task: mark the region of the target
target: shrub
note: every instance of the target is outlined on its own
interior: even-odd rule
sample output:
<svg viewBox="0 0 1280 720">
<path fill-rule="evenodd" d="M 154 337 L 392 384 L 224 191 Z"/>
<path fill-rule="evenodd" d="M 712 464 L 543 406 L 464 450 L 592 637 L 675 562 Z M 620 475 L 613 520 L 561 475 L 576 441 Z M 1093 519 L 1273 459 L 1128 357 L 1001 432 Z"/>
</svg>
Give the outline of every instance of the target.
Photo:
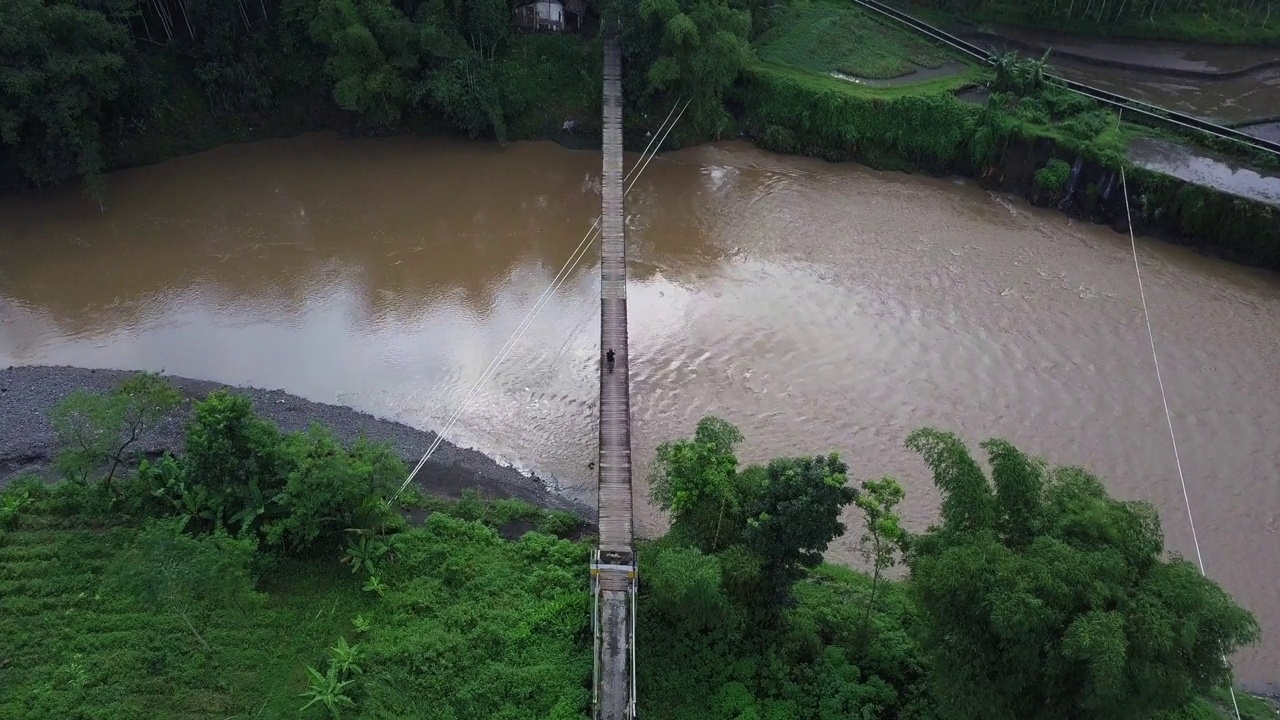
<svg viewBox="0 0 1280 720">
<path fill-rule="evenodd" d="M 1036 185 L 1042 189 L 1055 195 L 1062 193 L 1066 188 L 1070 178 L 1071 166 L 1061 159 L 1051 158 L 1045 166 L 1036 171 L 1034 178 Z"/>
<path fill-rule="evenodd" d="M 271 500 L 278 508 L 273 512 L 279 517 L 267 521 L 264 530 L 268 544 L 299 551 L 320 543 L 330 543 L 349 531 L 382 534 L 397 516 L 384 500 L 406 472 L 405 466 L 387 447 L 360 440 L 350 450 L 344 449 L 328 429 L 314 425 L 307 433 L 289 435 L 283 439 L 280 462 L 285 475 L 284 489 Z"/>
<path fill-rule="evenodd" d="M 125 459 L 127 450 L 181 402 L 181 395 L 164 379 L 150 373 L 140 373 L 124 381 L 112 393 L 100 394 L 77 390 L 56 406 L 51 417 L 61 450 L 57 463 L 64 477 L 87 482 L 91 475 L 102 468 L 106 469 L 104 482 L 109 488 Z"/>
</svg>

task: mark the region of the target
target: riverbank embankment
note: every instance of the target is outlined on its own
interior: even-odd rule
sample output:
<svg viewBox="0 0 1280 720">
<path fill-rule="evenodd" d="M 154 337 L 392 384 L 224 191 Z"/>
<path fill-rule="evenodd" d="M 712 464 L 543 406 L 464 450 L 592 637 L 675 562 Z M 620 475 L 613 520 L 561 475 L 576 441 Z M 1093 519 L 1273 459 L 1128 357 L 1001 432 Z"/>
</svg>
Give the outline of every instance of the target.
<svg viewBox="0 0 1280 720">
<path fill-rule="evenodd" d="M 390 444 L 395 453 L 412 467 L 435 439 L 435 434 L 346 407 L 315 402 L 278 390 L 242 387 L 182 377 L 164 376 L 183 394 L 183 404 L 143 437 L 134 448 L 145 456 L 157 457 L 165 451 L 181 452 L 183 444 L 183 427 L 192 412 L 192 402 L 224 388 L 249 398 L 256 411 L 286 431 L 302 431 L 317 423 L 326 426 L 342 441 L 349 444 L 361 436 L 375 442 Z M 24 474 L 38 474 L 52 479 L 57 452 L 56 436 L 49 413 L 74 391 L 107 392 L 135 373 L 131 371 L 45 366 L 17 366 L 0 369 L 0 487 Z M 497 462 L 482 453 L 443 441 L 415 478 L 417 485 L 428 494 L 453 499 L 471 488 L 488 498 L 516 498 L 545 508 L 570 511 L 589 521 L 595 520 L 592 509 L 549 491 L 542 480 Z"/>
<path fill-rule="evenodd" d="M 1130 157 L 1130 144 L 1144 133 L 1083 98 L 1061 94 L 1020 98 L 1006 94 L 999 98 L 969 92 L 979 87 L 970 78 L 958 77 L 893 88 L 864 87 L 785 66 L 758 64 L 747 70 L 735 102 L 743 135 L 767 150 L 820 157 L 833 161 L 859 161 L 875 168 L 973 176 L 987 187 L 1021 195 L 1039 206 L 1054 206 L 1072 215 L 1157 237 L 1247 265 L 1280 271 L 1280 206 L 1178 178 L 1135 162 Z"/>
</svg>

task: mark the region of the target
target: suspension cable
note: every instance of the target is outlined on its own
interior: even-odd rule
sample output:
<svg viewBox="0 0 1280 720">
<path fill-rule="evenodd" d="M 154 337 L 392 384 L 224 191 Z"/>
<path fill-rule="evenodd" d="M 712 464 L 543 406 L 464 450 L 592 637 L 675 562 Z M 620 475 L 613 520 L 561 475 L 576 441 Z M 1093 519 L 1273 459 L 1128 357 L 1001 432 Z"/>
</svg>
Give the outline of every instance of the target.
<svg viewBox="0 0 1280 720">
<path fill-rule="evenodd" d="M 599 215 L 596 221 L 552 282 L 526 314 L 523 320 L 473 386 L 460 405 L 449 418 L 411 474 L 410 479 L 418 472 L 427 458 L 436 450 L 443 441 L 443 435 L 449 431 L 460 416 L 462 411 L 478 391 L 480 386 L 496 372 L 496 368 L 510 353 L 541 310 L 554 294 L 567 280 L 568 274 L 586 252 L 591 242 L 598 234 Z M 656 139 L 659 148 L 666 135 L 660 137 L 654 135 L 641 154 L 649 153 Z M 675 109 L 674 105 L 662 125 L 666 125 Z M 633 166 L 632 173 L 628 173 L 628 178 L 638 170 Z M 656 149 L 649 155 L 650 159 L 657 153 Z M 644 167 L 640 167 L 639 172 L 643 171 Z"/>
<path fill-rule="evenodd" d="M 1185 475 L 1181 462 L 1166 391 L 1162 378 L 1150 316 L 1141 274 L 1132 222 L 1125 170 L 1121 166 L 1122 186 L 1125 202 L 1126 215 L 1138 287 L 1152 355 L 1154 368 L 1169 432 L 1175 461 L 1200 572 L 1203 578 L 1207 576 L 1195 526 Z M 1228 686 L 1237 720 L 1242 720 L 1233 685 Z M 1231 666 L 1223 652 L 1221 657 L 1225 665 Z"/>
<path fill-rule="evenodd" d="M 600 216 L 597 216 L 591 227 L 547 288 L 526 314 L 522 321 L 488 366 L 440 431 L 436 435 L 428 449 L 391 499 L 391 502 L 407 487 L 443 441 L 445 434 L 450 430 L 483 383 L 494 374 L 498 365 L 509 355 L 514 346 L 524 335 L 540 311 L 567 279 L 569 274 L 589 248 L 591 240 L 598 235 Z M 672 107 L 659 129 L 651 138 L 641 155 L 643 163 L 638 161 L 627 176 L 631 181 L 624 192 L 628 192 L 660 148 L 662 143 L 677 123 L 691 101 L 686 101 L 676 118 L 668 125 L 679 101 Z"/>
</svg>

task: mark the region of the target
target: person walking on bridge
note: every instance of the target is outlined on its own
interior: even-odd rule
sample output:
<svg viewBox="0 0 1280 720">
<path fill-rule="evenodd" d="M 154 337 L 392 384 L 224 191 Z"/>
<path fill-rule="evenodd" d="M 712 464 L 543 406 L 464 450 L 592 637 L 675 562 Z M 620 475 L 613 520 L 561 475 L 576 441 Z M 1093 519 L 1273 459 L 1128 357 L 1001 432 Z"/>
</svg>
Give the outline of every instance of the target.
<svg viewBox="0 0 1280 720">
<path fill-rule="evenodd" d="M 607 370 L 610 374 L 613 372 L 615 363 L 615 351 L 611 348 L 606 352 L 606 358 Z"/>
</svg>

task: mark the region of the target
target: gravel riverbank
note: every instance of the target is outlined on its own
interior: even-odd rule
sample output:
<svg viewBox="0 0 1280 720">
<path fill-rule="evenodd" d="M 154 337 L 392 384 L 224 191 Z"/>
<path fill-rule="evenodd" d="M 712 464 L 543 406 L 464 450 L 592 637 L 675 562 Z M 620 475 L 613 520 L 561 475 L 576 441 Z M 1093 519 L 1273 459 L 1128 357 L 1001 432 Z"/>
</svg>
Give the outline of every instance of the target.
<svg viewBox="0 0 1280 720">
<path fill-rule="evenodd" d="M 54 433 L 48 415 L 57 404 L 75 390 L 107 392 L 134 372 L 70 367 L 19 366 L 0 369 L 0 487 L 24 473 L 44 473 L 50 466 L 56 453 Z M 313 402 L 281 391 L 236 387 L 183 377 L 165 376 L 184 394 L 185 402 L 167 420 L 141 440 L 138 449 L 147 454 L 158 454 L 167 449 L 181 451 L 184 424 L 191 411 L 192 402 L 224 387 L 249 397 L 257 411 L 286 431 L 304 430 L 316 421 L 327 426 L 346 443 L 362 435 L 376 442 L 388 442 L 412 468 L 434 439 L 436 435 L 346 407 Z M 546 508 L 569 510 L 593 522 L 593 509 L 550 492 L 538 478 L 527 476 L 513 468 L 499 464 L 478 451 L 464 449 L 444 441 L 414 480 L 426 493 L 453 498 L 470 487 L 491 498 L 514 497 Z"/>
</svg>

